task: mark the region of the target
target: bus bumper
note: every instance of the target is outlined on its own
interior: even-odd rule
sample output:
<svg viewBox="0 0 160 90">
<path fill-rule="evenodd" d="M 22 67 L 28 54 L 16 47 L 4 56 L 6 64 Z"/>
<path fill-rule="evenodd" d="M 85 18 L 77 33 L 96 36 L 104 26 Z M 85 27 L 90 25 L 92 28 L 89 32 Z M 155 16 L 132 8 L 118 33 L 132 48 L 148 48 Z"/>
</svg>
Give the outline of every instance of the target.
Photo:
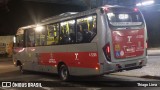
<svg viewBox="0 0 160 90">
<path fill-rule="evenodd" d="M 139 69 L 143 67 L 144 66 L 146 66 L 147 62 L 147 58 L 141 58 L 143 59 L 134 60 L 130 61 L 132 60 L 126 61 L 113 63 L 107 64 L 109 63 L 104 64 L 102 74 L 107 74 L 115 72 L 120 72 L 130 70 Z"/>
</svg>

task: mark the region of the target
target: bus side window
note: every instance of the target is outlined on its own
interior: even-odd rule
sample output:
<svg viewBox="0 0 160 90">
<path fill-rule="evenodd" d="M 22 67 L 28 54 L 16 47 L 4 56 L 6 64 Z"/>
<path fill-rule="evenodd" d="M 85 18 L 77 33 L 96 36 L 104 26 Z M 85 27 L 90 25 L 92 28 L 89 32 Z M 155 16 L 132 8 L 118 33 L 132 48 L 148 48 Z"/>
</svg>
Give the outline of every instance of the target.
<svg viewBox="0 0 160 90">
<path fill-rule="evenodd" d="M 82 42 L 84 38 L 83 35 L 82 26 L 81 25 L 77 25 L 77 42 Z"/>
<path fill-rule="evenodd" d="M 29 29 L 25 32 L 27 32 L 26 37 L 26 41 L 27 47 L 34 47 L 35 45 L 35 33 L 34 29 Z"/>
<path fill-rule="evenodd" d="M 46 45 L 46 30 L 45 26 L 41 26 L 43 27 L 42 31 L 36 31 L 35 29 L 35 45 L 38 46 L 42 46 Z"/>
<path fill-rule="evenodd" d="M 54 45 L 59 44 L 59 24 L 57 23 L 55 24 L 53 24 L 47 25 L 47 33 L 48 31 L 47 38 L 47 45 Z"/>
<path fill-rule="evenodd" d="M 60 32 L 60 40 L 61 44 L 68 44 L 75 43 L 75 37 L 76 39 L 75 30 L 75 20 L 68 20 L 70 21 L 61 22 L 60 25 L 61 25 Z"/>
<path fill-rule="evenodd" d="M 97 20 L 96 16 L 92 16 L 92 19 L 90 27 L 91 25 L 91 27 L 89 31 L 89 33 L 91 34 L 91 38 L 90 36 L 89 41 L 90 41 L 96 36 L 97 32 Z"/>
<path fill-rule="evenodd" d="M 77 19 L 77 43 L 89 43 L 95 36 L 97 32 L 97 28 L 96 25 L 97 27 L 96 15 L 92 15 L 94 16 L 90 16 L 82 18 Z"/>
<path fill-rule="evenodd" d="M 17 35 L 16 38 L 16 46 L 14 47 L 23 47 L 24 45 L 24 35 L 22 33 L 21 35 Z"/>
</svg>

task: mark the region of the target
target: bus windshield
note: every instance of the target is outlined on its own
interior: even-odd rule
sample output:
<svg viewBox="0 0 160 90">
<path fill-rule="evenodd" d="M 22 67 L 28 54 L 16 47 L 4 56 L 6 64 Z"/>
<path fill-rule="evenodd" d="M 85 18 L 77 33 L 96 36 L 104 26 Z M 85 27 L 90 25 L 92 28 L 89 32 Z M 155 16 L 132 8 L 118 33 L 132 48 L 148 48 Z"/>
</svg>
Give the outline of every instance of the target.
<svg viewBox="0 0 160 90">
<path fill-rule="evenodd" d="M 138 26 L 143 24 L 143 20 L 141 15 L 139 11 L 137 9 L 133 9 L 132 11 L 132 9 L 124 8 L 112 8 L 111 11 L 106 14 L 108 18 L 109 22 L 110 25 L 113 26 Z"/>
</svg>

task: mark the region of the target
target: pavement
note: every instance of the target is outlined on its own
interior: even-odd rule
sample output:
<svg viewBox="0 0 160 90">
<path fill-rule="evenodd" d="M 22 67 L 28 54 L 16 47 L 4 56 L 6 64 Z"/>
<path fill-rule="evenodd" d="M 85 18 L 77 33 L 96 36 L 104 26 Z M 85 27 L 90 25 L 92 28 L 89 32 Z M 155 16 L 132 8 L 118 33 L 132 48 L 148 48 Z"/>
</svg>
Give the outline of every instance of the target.
<svg viewBox="0 0 160 90">
<path fill-rule="evenodd" d="M 148 60 L 147 65 L 141 68 L 142 69 L 137 69 L 126 71 L 114 73 L 111 74 L 115 75 L 123 76 L 134 77 L 147 78 L 160 80 L 160 58 L 159 60 L 160 56 L 148 56 Z"/>
<path fill-rule="evenodd" d="M 1 58 L 0 56 L 0 62 L 11 61 L 12 61 L 12 58 L 3 58 L 5 57 Z"/>
<path fill-rule="evenodd" d="M 156 79 L 160 80 L 160 48 L 150 48 L 147 50 L 148 56 L 148 61 L 146 66 L 145 66 L 140 69 L 138 69 L 127 71 L 115 73 L 112 74 L 123 76 L 136 77 L 147 78 Z"/>
</svg>

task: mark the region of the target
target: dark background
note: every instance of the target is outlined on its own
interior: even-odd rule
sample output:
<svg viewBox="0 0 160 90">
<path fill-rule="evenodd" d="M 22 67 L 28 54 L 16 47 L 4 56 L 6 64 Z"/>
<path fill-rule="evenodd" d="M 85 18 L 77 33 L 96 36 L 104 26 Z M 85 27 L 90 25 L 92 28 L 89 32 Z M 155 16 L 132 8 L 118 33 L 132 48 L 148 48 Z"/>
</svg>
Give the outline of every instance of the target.
<svg viewBox="0 0 160 90">
<path fill-rule="evenodd" d="M 8 9 L 4 8 L 4 10 L 1 10 L 0 15 L 0 35 L 13 35 L 15 34 L 17 29 L 22 26 L 31 25 L 29 24 L 34 24 L 42 19 L 66 12 L 77 12 L 86 10 L 86 7 L 79 6 L 73 5 L 56 4 L 51 3 L 33 2 L 27 2 L 20 0 L 13 0 L 9 2 L 8 1 L 7 7 L 8 5 Z"/>
</svg>

